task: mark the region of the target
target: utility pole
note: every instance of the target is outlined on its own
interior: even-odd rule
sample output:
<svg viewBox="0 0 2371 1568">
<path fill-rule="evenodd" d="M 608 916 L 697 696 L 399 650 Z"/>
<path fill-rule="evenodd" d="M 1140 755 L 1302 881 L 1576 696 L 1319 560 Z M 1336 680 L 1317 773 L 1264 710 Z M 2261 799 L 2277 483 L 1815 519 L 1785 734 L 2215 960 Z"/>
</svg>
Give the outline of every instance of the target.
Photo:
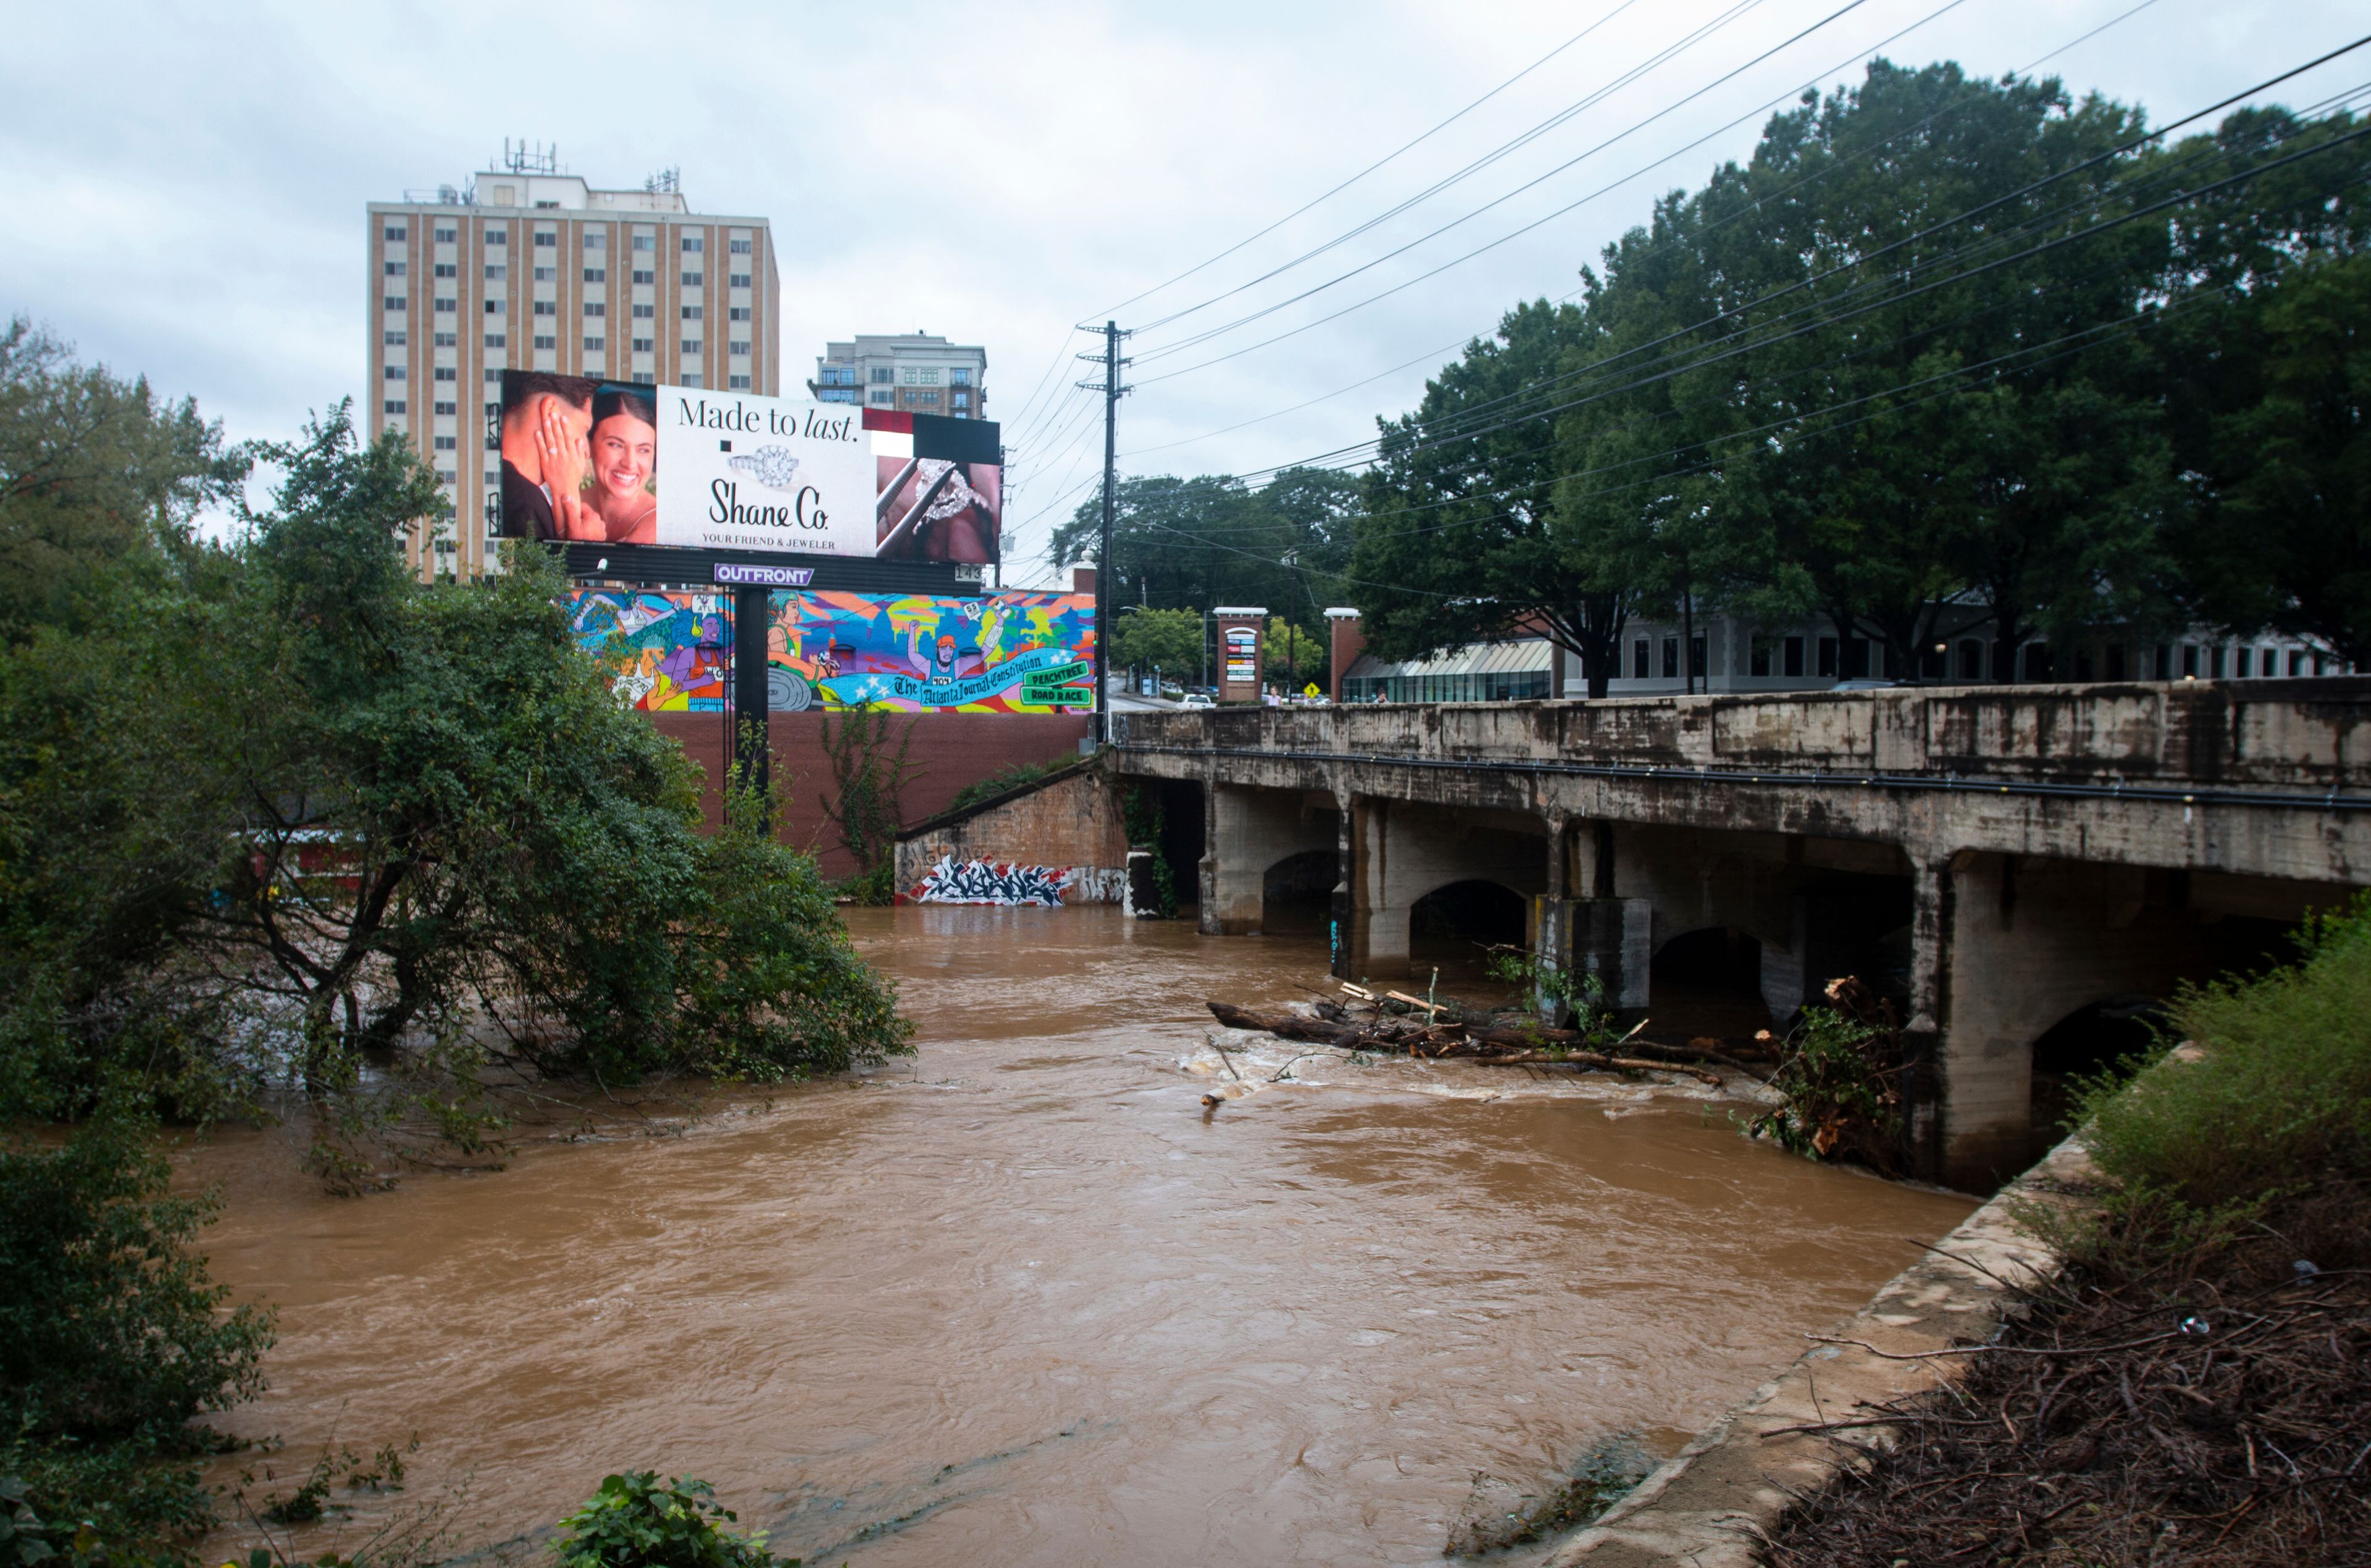
<svg viewBox="0 0 2371 1568">
<path fill-rule="evenodd" d="M 1105 348 L 1103 355 L 1079 355 L 1080 359 L 1092 363 L 1100 356 L 1105 372 L 1102 383 L 1080 382 L 1081 388 L 1103 392 L 1105 398 L 1105 451 L 1095 607 L 1096 642 L 1093 678 L 1096 699 L 1095 737 L 1099 744 L 1107 744 L 1111 739 L 1108 651 L 1113 558 L 1112 539 L 1116 502 L 1116 431 L 1117 399 L 1128 389 L 1120 381 L 1120 369 L 1130 362 L 1119 356 L 1119 340 L 1126 334 L 1109 320 L 1105 327 Z"/>
</svg>

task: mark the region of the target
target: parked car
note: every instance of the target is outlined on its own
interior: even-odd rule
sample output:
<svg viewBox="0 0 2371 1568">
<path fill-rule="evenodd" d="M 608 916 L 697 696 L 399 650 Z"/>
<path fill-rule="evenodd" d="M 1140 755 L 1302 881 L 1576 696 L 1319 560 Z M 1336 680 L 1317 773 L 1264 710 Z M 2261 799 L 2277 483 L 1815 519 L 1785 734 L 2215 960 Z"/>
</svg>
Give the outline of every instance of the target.
<svg viewBox="0 0 2371 1568">
<path fill-rule="evenodd" d="M 1189 708 L 1215 708 L 1214 698 L 1209 693 L 1200 691 L 1192 691 L 1186 694 L 1180 700 L 1180 706 Z"/>
</svg>

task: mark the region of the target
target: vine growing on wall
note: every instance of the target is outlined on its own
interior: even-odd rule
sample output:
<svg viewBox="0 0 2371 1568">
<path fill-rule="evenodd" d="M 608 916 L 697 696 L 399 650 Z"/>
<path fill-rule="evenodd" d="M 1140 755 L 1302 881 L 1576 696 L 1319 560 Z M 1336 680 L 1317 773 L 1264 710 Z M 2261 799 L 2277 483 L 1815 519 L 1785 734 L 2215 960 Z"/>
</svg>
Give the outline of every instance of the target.
<svg viewBox="0 0 2371 1568">
<path fill-rule="evenodd" d="M 1129 847 L 1148 850 L 1151 856 L 1158 917 L 1174 918 L 1179 910 L 1174 875 L 1163 848 L 1164 809 L 1157 794 L 1151 788 L 1128 784 L 1119 790 L 1123 824 Z"/>
<path fill-rule="evenodd" d="M 837 793 L 818 799 L 839 843 L 857 863 L 857 874 L 850 880 L 850 890 L 863 902 L 886 904 L 891 896 L 896 836 L 903 824 L 902 790 L 918 775 L 908 756 L 916 719 L 910 718 L 891 746 L 892 714 L 887 710 L 857 709 L 844 713 L 836 728 L 828 712 L 823 716 L 820 736 Z"/>
</svg>

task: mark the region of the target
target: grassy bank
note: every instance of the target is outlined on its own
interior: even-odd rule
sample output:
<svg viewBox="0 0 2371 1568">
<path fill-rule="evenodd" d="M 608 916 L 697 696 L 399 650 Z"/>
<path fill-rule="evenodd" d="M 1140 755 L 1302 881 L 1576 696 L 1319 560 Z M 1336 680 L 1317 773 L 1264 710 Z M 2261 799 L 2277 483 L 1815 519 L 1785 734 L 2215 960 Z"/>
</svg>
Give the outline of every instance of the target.
<svg viewBox="0 0 2371 1568">
<path fill-rule="evenodd" d="M 2024 1295 L 2006 1329 L 1949 1387 L 1901 1408 L 1900 1445 L 1794 1510 L 1767 1544 L 1766 1561 L 1784 1565 L 1926 1563 L 2312 1565 L 2371 1562 L 2371 901 L 2307 929 L 2298 963 L 2257 980 L 2187 991 L 2172 1006 L 2173 1032 L 2201 1045 L 2088 1087 L 2086 1139 L 2099 1174 L 2098 1203 L 2076 1217 L 2030 1216 L 2067 1260 L 2056 1278 Z"/>
</svg>

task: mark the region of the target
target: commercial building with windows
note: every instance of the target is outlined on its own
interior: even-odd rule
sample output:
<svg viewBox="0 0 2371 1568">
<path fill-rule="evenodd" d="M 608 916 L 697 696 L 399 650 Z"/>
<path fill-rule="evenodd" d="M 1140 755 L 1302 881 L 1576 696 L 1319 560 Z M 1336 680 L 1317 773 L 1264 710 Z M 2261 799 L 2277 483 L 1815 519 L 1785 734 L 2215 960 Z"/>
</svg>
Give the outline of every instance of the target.
<svg viewBox="0 0 2371 1568">
<path fill-rule="evenodd" d="M 950 344 L 945 338 L 919 332 L 900 335 L 858 335 L 852 341 L 828 343 L 808 388 L 817 400 L 970 419 L 986 419 L 984 378 L 987 355 L 983 347 Z"/>
<path fill-rule="evenodd" d="M 636 190 L 597 190 L 543 157 L 511 156 L 505 168 L 478 173 L 467 187 L 367 205 L 368 432 L 402 432 L 434 463 L 451 510 L 417 529 L 409 548 L 422 575 L 477 575 L 495 558 L 488 528 L 499 512 L 500 467 L 496 422 L 501 372 L 508 368 L 779 394 L 779 278 L 767 219 L 693 213 L 670 170 Z"/>
</svg>

